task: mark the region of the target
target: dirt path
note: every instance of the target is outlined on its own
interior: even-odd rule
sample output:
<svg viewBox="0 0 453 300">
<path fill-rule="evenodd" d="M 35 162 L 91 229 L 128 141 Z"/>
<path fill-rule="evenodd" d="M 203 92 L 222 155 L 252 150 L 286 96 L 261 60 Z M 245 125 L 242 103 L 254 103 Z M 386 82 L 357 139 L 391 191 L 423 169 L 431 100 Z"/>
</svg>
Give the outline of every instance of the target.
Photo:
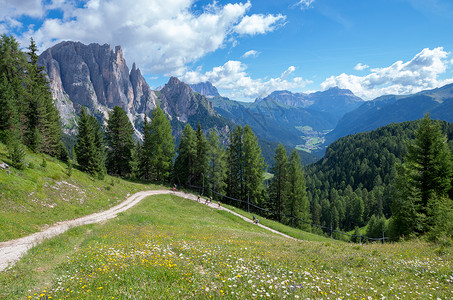
<svg viewBox="0 0 453 300">
<path fill-rule="evenodd" d="M 180 192 L 173 192 L 169 190 L 154 190 L 139 192 L 130 196 L 123 202 L 105 211 L 89 215 L 76 219 L 56 223 L 47 229 L 22 238 L 0 243 L 0 272 L 13 265 L 30 249 L 44 240 L 58 235 L 73 227 L 95 223 L 98 223 L 116 217 L 118 213 L 125 211 L 134 206 L 148 196 L 164 194 L 173 194 L 179 197 L 192 200 L 197 201 L 197 196 L 188 193 Z M 212 208 L 224 210 L 237 216 L 247 222 L 253 221 L 239 214 L 221 206 L 215 203 L 206 204 Z M 296 240 L 296 239 L 260 224 L 258 226 L 285 237 Z"/>
</svg>

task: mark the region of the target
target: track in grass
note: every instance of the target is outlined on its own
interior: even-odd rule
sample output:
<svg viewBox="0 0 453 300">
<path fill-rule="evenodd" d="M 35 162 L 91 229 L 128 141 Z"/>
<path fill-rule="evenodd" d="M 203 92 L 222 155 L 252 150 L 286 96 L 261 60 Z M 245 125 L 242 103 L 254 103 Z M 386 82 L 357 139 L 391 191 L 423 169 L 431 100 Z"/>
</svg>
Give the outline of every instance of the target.
<svg viewBox="0 0 453 300">
<path fill-rule="evenodd" d="M 2 271 L 15 263 L 31 248 L 44 240 L 58 235 L 66 231 L 71 228 L 78 226 L 102 222 L 116 217 L 118 213 L 125 211 L 139 203 L 145 198 L 149 196 L 167 194 L 173 194 L 179 197 L 192 200 L 197 201 L 197 196 L 188 193 L 180 192 L 175 192 L 168 190 L 155 190 L 151 191 L 144 191 L 136 193 L 129 197 L 123 202 L 105 211 L 88 215 L 80 218 L 56 223 L 47 229 L 22 238 L 0 243 L 0 271 Z M 228 209 L 214 203 L 206 203 L 210 207 L 223 210 L 235 215 L 247 222 L 252 222 L 250 219 Z M 257 225 L 262 228 L 291 239 L 296 239 L 292 237 L 260 224 Z"/>
</svg>

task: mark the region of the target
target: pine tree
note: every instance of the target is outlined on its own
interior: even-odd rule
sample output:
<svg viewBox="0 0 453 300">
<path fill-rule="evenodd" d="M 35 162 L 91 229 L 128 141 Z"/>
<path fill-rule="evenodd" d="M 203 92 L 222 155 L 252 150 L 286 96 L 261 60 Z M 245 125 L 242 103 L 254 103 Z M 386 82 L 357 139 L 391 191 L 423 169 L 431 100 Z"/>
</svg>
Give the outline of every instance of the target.
<svg viewBox="0 0 453 300">
<path fill-rule="evenodd" d="M 392 204 L 392 209 L 394 229 L 398 235 L 414 233 L 426 233 L 435 223 L 434 212 L 439 200 L 448 196 L 451 186 L 451 180 L 453 171 L 452 166 L 452 157 L 446 141 L 446 137 L 442 133 L 439 123 L 432 122 L 428 113 L 423 117 L 416 132 L 414 142 L 407 145 L 407 153 L 405 157 L 403 165 L 398 168 L 397 185 L 397 191 Z"/>
<path fill-rule="evenodd" d="M 150 129 L 151 132 L 150 137 L 151 141 L 149 146 L 151 151 L 150 152 L 151 169 L 153 175 L 153 179 L 159 182 L 168 182 L 170 178 L 173 159 L 175 155 L 174 137 L 172 135 L 172 130 L 170 122 L 160 107 L 158 105 L 152 112 L 152 119 Z"/>
<path fill-rule="evenodd" d="M 100 136 L 100 127 L 97 121 L 94 117 L 87 115 L 84 107 L 82 109 L 79 122 L 77 140 L 74 148 L 79 166 L 84 171 L 92 175 L 96 175 L 103 177 L 105 167 L 104 166 L 104 146 Z"/>
<path fill-rule="evenodd" d="M 109 173 L 121 176 L 127 176 L 131 173 L 132 167 L 133 153 L 135 145 L 133 138 L 133 127 L 129 120 L 125 111 L 121 107 L 115 106 L 109 116 L 107 124 L 106 133 L 108 147 L 107 158 L 107 169 Z"/>
<path fill-rule="evenodd" d="M 194 180 L 195 185 L 202 186 L 205 178 L 203 178 L 207 175 L 208 167 L 208 146 L 207 141 L 202 131 L 200 123 L 198 124 L 196 135 L 196 158 Z"/>
<path fill-rule="evenodd" d="M 211 129 L 209 133 L 208 140 L 208 164 L 207 177 L 208 187 L 212 190 L 217 192 L 223 194 L 226 186 L 226 154 L 224 149 L 220 142 L 219 136 Z"/>
<path fill-rule="evenodd" d="M 152 169 L 151 165 L 152 151 L 152 143 L 153 143 L 151 135 L 151 126 L 146 115 L 144 119 L 143 136 L 143 144 L 138 143 L 136 147 L 138 162 L 138 171 L 139 177 L 149 182 L 152 178 Z"/>
<path fill-rule="evenodd" d="M 227 175 L 227 195 L 230 197 L 243 200 L 244 190 L 244 165 L 243 136 L 243 128 L 239 124 L 235 130 L 230 132 L 230 142 L 229 146 L 227 150 L 227 162 L 228 166 Z"/>
<path fill-rule="evenodd" d="M 33 150 L 46 153 L 53 156 L 57 154 L 57 149 L 61 136 L 61 125 L 58 111 L 55 106 L 44 75 L 44 68 L 38 65 L 38 61 L 37 48 L 35 42 L 31 38 L 28 55 L 29 59 L 27 71 L 26 89 L 25 116 L 26 123 L 24 135 L 26 144 Z"/>
<path fill-rule="evenodd" d="M 0 111 L 1 124 L 3 133 L 0 133 L 6 139 L 10 139 L 9 146 L 20 142 L 24 127 L 23 108 L 23 104 L 25 97 L 25 90 L 23 82 L 25 81 L 27 62 L 25 54 L 21 50 L 18 43 L 13 36 L 2 35 L 0 39 L 0 77 L 2 88 L 1 94 L 2 100 Z M 7 128 L 9 128 L 10 133 L 3 131 Z"/>
<path fill-rule="evenodd" d="M 276 219 L 281 221 L 285 203 L 289 201 L 289 173 L 288 175 L 289 168 L 289 164 L 287 154 L 284 146 L 280 143 L 275 150 L 274 163 L 270 171 L 274 175 L 269 186 L 269 199 L 268 208 L 272 211 L 276 212 Z"/>
<path fill-rule="evenodd" d="M 261 205 L 264 199 L 264 187 L 263 183 L 264 179 L 264 174 L 266 167 L 263 156 L 261 154 L 261 149 L 258 143 L 258 141 L 250 126 L 246 125 L 244 128 L 243 142 L 244 156 L 244 180 L 245 189 L 242 199 L 247 198 L 250 203 Z"/>
<path fill-rule="evenodd" d="M 196 136 L 194 131 L 190 124 L 186 124 L 186 125 L 183 131 L 178 149 L 178 156 L 175 161 L 174 170 L 174 177 L 175 181 L 182 185 L 192 185 L 193 183 L 195 171 L 196 157 L 197 152 L 196 149 Z"/>
<path fill-rule="evenodd" d="M 311 220 L 310 207 L 307 195 L 306 189 L 306 185 L 304 176 L 303 169 L 298 151 L 294 149 L 290 157 L 288 175 L 289 195 L 284 207 L 285 209 L 285 214 L 290 215 L 302 220 L 306 221 L 307 223 L 294 219 L 293 226 L 304 229 L 309 231 L 311 229 L 310 224 Z"/>
<path fill-rule="evenodd" d="M 18 133 L 17 129 L 18 125 L 18 115 L 14 97 L 14 93 L 10 85 L 7 80 L 5 72 L 0 77 L 0 142 L 7 144 L 9 144 L 15 140 L 18 140 Z"/>
</svg>

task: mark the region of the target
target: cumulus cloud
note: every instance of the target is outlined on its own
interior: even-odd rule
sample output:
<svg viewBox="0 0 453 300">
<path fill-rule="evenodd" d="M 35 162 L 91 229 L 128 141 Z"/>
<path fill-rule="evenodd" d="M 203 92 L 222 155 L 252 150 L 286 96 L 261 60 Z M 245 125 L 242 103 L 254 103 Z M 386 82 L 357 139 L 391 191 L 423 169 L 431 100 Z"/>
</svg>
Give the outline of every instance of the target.
<svg viewBox="0 0 453 300">
<path fill-rule="evenodd" d="M 290 80 L 286 79 L 291 73 L 295 71 L 295 67 L 291 66 L 278 77 L 265 80 L 261 79 L 252 79 L 246 72 L 247 66 L 239 61 L 232 61 L 230 60 L 223 65 L 216 67 L 205 73 L 199 71 L 191 71 L 181 76 L 181 80 L 190 84 L 200 82 L 209 81 L 215 86 L 222 91 L 225 96 L 238 100 L 253 99 L 259 97 L 264 97 L 276 90 L 280 90 L 301 88 L 312 82 L 299 77 L 295 77 Z"/>
<path fill-rule="evenodd" d="M 369 66 L 365 64 L 359 63 L 354 67 L 354 70 L 361 71 L 365 70 L 365 69 L 369 68 Z"/>
<path fill-rule="evenodd" d="M 246 52 L 241 56 L 241 58 L 256 57 L 261 53 L 255 50 L 250 50 Z"/>
<path fill-rule="evenodd" d="M 240 34 L 245 35 L 251 35 L 262 34 L 273 31 L 276 27 L 281 26 L 286 17 L 280 14 L 276 15 L 266 15 L 257 14 L 249 16 L 245 16 L 238 25 L 235 26 L 234 31 Z"/>
<path fill-rule="evenodd" d="M 279 21 L 284 20 L 285 16 L 263 15 L 246 15 L 251 7 L 250 1 L 220 5 L 216 1 L 204 7 L 197 7 L 194 0 L 172 0 L 160 1 L 138 0 L 133 1 L 125 0 L 89 0 L 82 6 L 76 6 L 75 1 L 52 0 L 47 2 L 46 6 L 38 5 L 42 2 L 38 0 L 19 0 L 20 3 L 29 2 L 33 4 L 26 10 L 27 5 L 17 5 L 17 0 L 11 6 L 22 8 L 15 15 L 41 16 L 43 8 L 47 13 L 51 10 L 60 10 L 63 14 L 63 18 L 54 19 L 46 18 L 40 28 L 29 28 L 18 40 L 28 42 L 31 35 L 43 50 L 63 40 L 74 40 L 86 43 L 96 42 L 101 44 L 122 45 L 128 63 L 135 62 L 146 73 L 170 75 L 180 75 L 184 73 L 187 65 L 220 48 L 225 47 L 226 43 L 234 43 L 239 34 L 244 35 L 262 34 L 274 30 Z"/>
<path fill-rule="evenodd" d="M 311 6 L 315 1 L 316 0 L 300 0 L 297 4 L 296 2 L 296 6 L 298 6 L 303 10 L 310 8 Z"/>
<path fill-rule="evenodd" d="M 41 17 L 44 13 L 44 7 L 41 0 L 19 0 L 9 1 L 0 1 L 2 9 L 0 11 L 0 21 L 5 21 L 5 20 L 20 16 L 25 15 L 33 17 Z"/>
<path fill-rule="evenodd" d="M 321 85 L 322 89 L 327 89 L 331 87 L 337 86 L 341 88 L 349 89 L 359 96 L 365 99 L 372 99 L 385 94 L 409 94 L 418 92 L 422 90 L 438 87 L 453 82 L 453 78 L 439 81 L 438 76 L 446 71 L 449 61 L 447 58 L 449 53 L 445 51 L 442 46 L 431 50 L 427 48 L 424 49 L 409 61 L 405 62 L 401 61 L 397 61 L 388 67 L 371 69 L 371 73 L 365 76 L 361 76 L 349 75 L 344 73 L 340 75 L 327 78 Z"/>
</svg>

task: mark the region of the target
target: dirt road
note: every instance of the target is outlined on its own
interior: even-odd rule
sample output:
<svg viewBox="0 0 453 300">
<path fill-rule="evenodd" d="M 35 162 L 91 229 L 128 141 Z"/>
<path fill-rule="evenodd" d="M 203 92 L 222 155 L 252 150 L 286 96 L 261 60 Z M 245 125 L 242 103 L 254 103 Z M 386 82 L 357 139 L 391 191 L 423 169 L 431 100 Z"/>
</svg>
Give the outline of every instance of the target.
<svg viewBox="0 0 453 300">
<path fill-rule="evenodd" d="M 22 238 L 0 243 L 0 272 L 11 266 L 21 258 L 30 249 L 44 240 L 58 235 L 73 227 L 95 223 L 98 223 L 116 217 L 118 213 L 125 211 L 137 204 L 145 198 L 149 196 L 164 194 L 173 194 L 179 197 L 192 200 L 197 201 L 197 196 L 188 193 L 180 192 L 173 192 L 169 190 L 154 190 L 139 192 L 130 196 L 123 202 L 105 211 L 89 215 L 76 219 L 56 223 L 47 229 Z M 235 215 L 248 222 L 253 221 L 243 216 L 215 203 L 209 203 L 210 207 L 227 211 Z M 295 239 L 289 236 L 262 225 L 258 223 L 258 226 L 290 239 Z"/>
</svg>

